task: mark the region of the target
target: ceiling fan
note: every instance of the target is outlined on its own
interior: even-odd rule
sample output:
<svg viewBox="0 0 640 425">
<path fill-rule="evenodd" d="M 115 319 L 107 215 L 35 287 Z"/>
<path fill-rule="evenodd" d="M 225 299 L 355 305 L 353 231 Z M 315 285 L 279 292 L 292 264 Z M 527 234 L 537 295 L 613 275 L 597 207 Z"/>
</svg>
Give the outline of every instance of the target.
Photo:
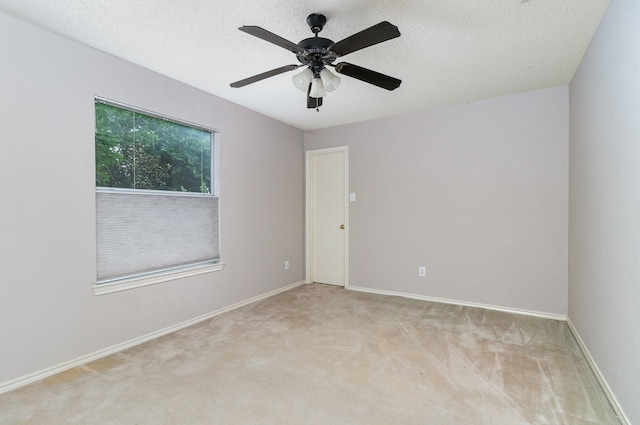
<svg viewBox="0 0 640 425">
<path fill-rule="evenodd" d="M 401 80 L 346 62 L 334 63 L 337 58 L 362 49 L 401 36 L 398 28 L 386 20 L 337 42 L 317 36 L 327 22 L 325 15 L 315 13 L 308 16 L 306 21 L 315 36 L 303 40 L 296 44 L 257 26 L 241 26 L 239 30 L 286 49 L 295 54 L 300 64 L 287 65 L 234 82 L 229 85 L 235 88 L 242 87 L 282 73 L 295 70 L 306 66 L 306 70 L 292 77 L 295 86 L 302 91 L 307 91 L 307 108 L 315 108 L 317 111 L 322 104 L 322 99 L 327 93 L 336 89 L 340 83 L 340 79 L 325 67 L 332 66 L 336 72 L 388 90 L 394 90 L 400 86 Z"/>
</svg>

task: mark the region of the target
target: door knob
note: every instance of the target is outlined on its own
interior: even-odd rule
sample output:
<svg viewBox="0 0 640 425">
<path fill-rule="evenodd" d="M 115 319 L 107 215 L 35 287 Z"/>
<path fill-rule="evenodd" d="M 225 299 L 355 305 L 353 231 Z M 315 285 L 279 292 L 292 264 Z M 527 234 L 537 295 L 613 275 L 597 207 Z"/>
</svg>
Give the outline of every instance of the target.
<svg viewBox="0 0 640 425">
<path fill-rule="evenodd" d="M 345 229 L 345 225 L 343 224 L 341 224 L 340 227 L 340 229 Z"/>
</svg>

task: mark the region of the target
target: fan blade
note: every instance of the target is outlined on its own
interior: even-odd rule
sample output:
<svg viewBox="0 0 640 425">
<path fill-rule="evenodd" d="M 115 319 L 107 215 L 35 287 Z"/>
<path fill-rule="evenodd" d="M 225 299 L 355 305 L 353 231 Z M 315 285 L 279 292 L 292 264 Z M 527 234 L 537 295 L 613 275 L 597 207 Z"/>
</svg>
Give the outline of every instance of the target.
<svg viewBox="0 0 640 425">
<path fill-rule="evenodd" d="M 291 41 L 285 39 L 262 28 L 257 26 L 241 26 L 239 30 L 284 48 L 294 53 L 302 53 L 306 50 Z"/>
<path fill-rule="evenodd" d="M 388 90 L 393 90 L 399 87 L 402 81 L 398 79 L 359 66 L 344 62 L 335 65 L 335 69 L 338 73 L 352 77 Z"/>
<path fill-rule="evenodd" d="M 329 49 L 340 57 L 350 53 L 400 36 L 400 33 L 397 26 L 393 25 L 386 21 L 382 22 L 335 43 Z"/>
<path fill-rule="evenodd" d="M 322 104 L 323 99 L 322 97 L 318 98 L 314 98 L 309 95 L 311 90 L 311 82 L 307 91 L 307 108 L 312 109 L 316 109 L 323 105 Z"/>
<path fill-rule="evenodd" d="M 300 65 L 288 65 L 278 68 L 240 80 L 230 84 L 231 87 L 237 88 L 245 86 L 279 74 L 297 69 Z"/>
</svg>

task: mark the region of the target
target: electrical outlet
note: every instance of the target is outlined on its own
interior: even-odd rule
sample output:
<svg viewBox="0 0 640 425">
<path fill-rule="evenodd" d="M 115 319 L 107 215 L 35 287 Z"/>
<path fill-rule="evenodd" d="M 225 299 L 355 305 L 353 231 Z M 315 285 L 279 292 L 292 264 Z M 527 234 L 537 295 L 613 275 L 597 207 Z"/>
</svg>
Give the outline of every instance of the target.
<svg viewBox="0 0 640 425">
<path fill-rule="evenodd" d="M 289 264 L 289 260 L 285 260 L 284 265 L 284 270 L 289 270 L 290 266 Z"/>
<path fill-rule="evenodd" d="M 424 266 L 420 266 L 419 269 L 418 273 L 419 277 L 426 277 L 426 268 Z"/>
</svg>

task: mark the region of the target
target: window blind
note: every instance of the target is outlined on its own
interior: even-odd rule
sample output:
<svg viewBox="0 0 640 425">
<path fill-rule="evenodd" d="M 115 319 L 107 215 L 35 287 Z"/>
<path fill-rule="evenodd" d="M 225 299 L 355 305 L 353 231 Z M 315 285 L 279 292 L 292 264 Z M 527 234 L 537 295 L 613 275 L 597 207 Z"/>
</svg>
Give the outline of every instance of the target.
<svg viewBox="0 0 640 425">
<path fill-rule="evenodd" d="M 97 284 L 117 281 L 121 279 L 200 264 L 215 263 L 219 261 L 219 197 L 210 195 L 171 193 L 156 191 L 125 191 L 96 188 L 97 232 Z"/>
</svg>

